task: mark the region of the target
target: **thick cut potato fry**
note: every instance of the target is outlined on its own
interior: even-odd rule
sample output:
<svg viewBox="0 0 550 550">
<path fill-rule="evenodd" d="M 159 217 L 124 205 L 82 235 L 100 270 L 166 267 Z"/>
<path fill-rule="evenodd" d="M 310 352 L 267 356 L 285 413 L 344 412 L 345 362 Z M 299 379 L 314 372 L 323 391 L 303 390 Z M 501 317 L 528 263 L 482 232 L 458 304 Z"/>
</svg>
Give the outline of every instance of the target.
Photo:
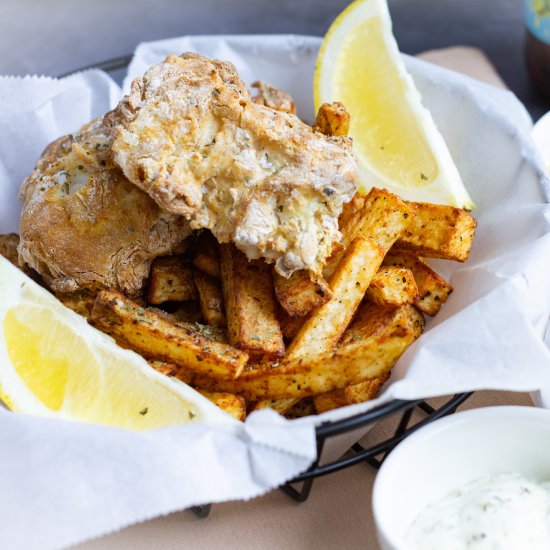
<svg viewBox="0 0 550 550">
<path fill-rule="evenodd" d="M 252 98 L 253 102 L 266 106 L 275 110 L 292 114 L 296 114 L 296 107 L 292 97 L 288 93 L 273 86 L 264 81 L 257 81 L 250 85 L 254 88 L 258 89 L 258 95 Z"/>
<path fill-rule="evenodd" d="M 330 300 L 315 310 L 305 322 L 289 348 L 287 357 L 292 359 L 305 356 L 331 351 L 337 343 L 350 322 L 366 291 L 383 260 L 384 252 L 378 245 L 371 240 L 358 235 L 352 244 L 333 277 L 330 284 L 333 295 Z"/>
<path fill-rule="evenodd" d="M 114 291 L 101 291 L 97 296 L 92 313 L 92 322 L 102 330 L 125 343 L 129 347 L 148 358 L 160 360 L 175 364 L 183 370 L 202 373 L 212 377 L 224 377 L 233 378 L 239 376 L 248 360 L 248 355 L 242 351 L 204 336 L 195 325 L 181 323 L 174 325 L 163 316 L 142 307 L 137 303 Z"/>
<path fill-rule="evenodd" d="M 86 290 L 69 293 L 56 293 L 56 297 L 67 307 L 87 319 L 90 318 L 93 308 L 96 296 L 93 292 Z"/>
<path fill-rule="evenodd" d="M 187 301 L 176 304 L 175 309 L 170 308 L 170 312 L 173 317 L 175 322 L 200 323 L 203 319 L 200 303 L 197 301 Z"/>
<path fill-rule="evenodd" d="M 277 412 L 282 415 L 284 415 L 293 408 L 298 406 L 302 398 L 293 397 L 295 398 L 277 399 L 264 399 L 255 403 L 254 404 L 251 409 L 251 412 L 264 409 L 269 408 Z"/>
<path fill-rule="evenodd" d="M 409 250 L 421 256 L 453 260 L 463 262 L 467 260 L 473 241 L 477 222 L 470 214 L 463 210 L 455 207 L 426 203 L 408 202 L 409 206 L 414 209 L 416 215 L 407 228 L 397 241 L 397 248 Z"/>
<path fill-rule="evenodd" d="M 372 239 L 387 253 L 396 240 L 401 236 L 415 215 L 414 210 L 397 196 L 384 189 L 373 188 L 366 197 L 359 196 L 355 201 L 355 205 L 351 205 L 340 225 L 343 243 L 346 249 L 359 233 L 366 238 Z M 334 253 L 331 257 L 323 270 L 323 274 L 329 281 L 343 257 L 343 253 Z M 363 201 L 362 207 L 356 208 Z"/>
<path fill-rule="evenodd" d="M 288 410 L 285 414 L 286 418 L 291 419 L 300 418 L 316 414 L 312 398 L 303 398 L 294 406 Z"/>
<path fill-rule="evenodd" d="M 365 297 L 368 301 L 390 307 L 396 307 L 413 303 L 419 298 L 418 290 L 412 271 L 404 267 L 392 266 L 381 267 L 373 278 L 369 287 L 366 292 Z"/>
<path fill-rule="evenodd" d="M 415 217 L 415 211 L 397 196 L 384 189 L 373 188 L 366 197 L 363 209 L 363 214 L 358 231 L 358 233 L 373 240 L 387 253 L 395 242 L 398 239 L 406 232 L 411 222 Z"/>
<path fill-rule="evenodd" d="M 347 344 L 333 351 L 310 356 L 284 360 L 272 366 L 263 366 L 244 371 L 238 380 L 221 379 L 211 382 L 215 391 L 228 391 L 239 394 L 249 400 L 282 400 L 289 399 L 290 402 L 300 398 L 344 388 L 349 385 L 379 376 L 390 370 L 397 360 L 405 350 L 420 334 L 420 327 L 410 318 L 404 317 L 401 321 L 393 324 L 375 336 Z M 199 376 L 192 381 L 203 387 L 204 383 L 208 384 L 208 380 L 198 381 Z M 296 403 L 289 403 L 288 410 Z"/>
<path fill-rule="evenodd" d="M 313 398 L 314 409 L 318 414 L 337 408 L 353 404 L 360 403 L 374 399 L 383 385 L 390 377 L 389 371 L 379 376 L 350 386 L 343 389 L 318 395 Z"/>
<path fill-rule="evenodd" d="M 203 316 L 207 324 L 217 327 L 222 327 L 226 325 L 226 319 L 223 300 L 223 296 L 221 284 L 219 280 L 206 274 L 196 269 L 193 272 L 194 281 L 198 292 L 201 310 Z"/>
<path fill-rule="evenodd" d="M 219 279 L 220 275 L 219 244 L 213 235 L 208 231 L 202 231 L 197 239 L 195 249 L 192 258 L 192 263 L 196 268 L 212 277 Z"/>
<path fill-rule="evenodd" d="M 346 228 L 355 225 L 362 215 L 362 211 L 366 200 L 366 196 L 356 193 L 349 202 L 344 205 L 338 221 L 340 230 L 343 234 L 344 242 L 346 237 Z M 349 245 L 353 239 L 346 243 Z"/>
<path fill-rule="evenodd" d="M 452 286 L 448 283 L 439 275 L 430 268 L 426 263 L 410 252 L 397 250 L 392 249 L 384 259 L 383 265 L 394 266 L 404 266 L 412 271 L 419 293 L 415 306 L 426 314 L 432 316 L 436 315 L 452 291 Z"/>
<path fill-rule="evenodd" d="M 19 268 L 18 257 L 18 253 L 17 248 L 19 244 L 19 235 L 13 233 L 9 234 L 0 234 L 0 255 L 4 256 L 7 259 L 13 264 Z"/>
<path fill-rule="evenodd" d="M 151 367 L 162 374 L 173 377 L 177 375 L 180 369 L 181 368 L 176 365 L 164 361 L 152 360 L 147 361 Z"/>
<path fill-rule="evenodd" d="M 149 303 L 155 305 L 164 303 L 170 301 L 182 301 L 195 300 L 197 297 L 197 291 L 195 287 L 189 262 L 181 256 L 170 256 L 156 259 L 152 264 L 147 298 Z"/>
<path fill-rule="evenodd" d="M 268 358 L 275 359 L 284 355 L 285 349 L 283 337 L 276 314 L 276 303 L 273 288 L 273 282 L 270 266 L 261 260 L 249 261 L 243 253 L 230 244 L 221 245 L 221 264 L 222 284 L 226 313 L 229 342 L 240 349 L 246 350 L 253 358 Z"/>
<path fill-rule="evenodd" d="M 317 114 L 313 129 L 328 136 L 347 136 L 349 131 L 350 121 L 350 116 L 342 103 L 338 102 L 334 102 L 330 104 L 326 103 L 322 104 Z"/>
<path fill-rule="evenodd" d="M 246 402 L 244 398 L 228 392 L 213 392 L 205 390 L 196 390 L 221 409 L 235 418 L 240 421 L 244 421 L 246 417 Z"/>
<path fill-rule="evenodd" d="M 363 302 L 360 307 L 353 322 L 345 333 L 339 345 L 347 345 L 351 343 L 375 337 L 388 332 L 394 327 L 404 323 L 412 326 L 416 338 L 421 335 L 424 325 L 424 319 L 422 315 L 415 307 L 408 305 L 397 308 L 389 308 L 382 305 Z M 313 398 L 317 412 L 321 412 L 342 406 L 365 401 L 373 398 L 389 376 L 389 372 L 375 378 L 366 380 L 357 384 L 350 385 L 343 389 L 319 395 Z"/>
<path fill-rule="evenodd" d="M 333 249 L 331 255 L 328 259 L 323 269 L 323 276 L 328 280 L 331 278 L 339 264 L 345 252 L 357 234 L 363 214 L 362 209 L 365 202 L 365 196 L 357 194 L 350 201 L 344 205 L 342 212 L 339 218 L 339 227 L 342 237 L 341 241 L 337 246 L 333 245 Z"/>
<path fill-rule="evenodd" d="M 316 308 L 325 303 L 332 297 L 332 293 L 328 284 L 324 278 L 307 270 L 295 271 L 288 279 L 274 271 L 274 282 L 275 294 L 279 303 L 288 314 L 292 317 L 306 315 Z"/>
<path fill-rule="evenodd" d="M 374 336 L 385 330 L 392 325 L 398 323 L 403 317 L 403 312 L 407 312 L 408 316 L 418 319 L 422 319 L 421 314 L 417 312 L 410 306 L 404 306 L 400 308 L 389 308 L 384 305 L 371 303 L 367 301 L 363 301 L 358 310 L 353 322 L 348 328 L 340 340 L 339 345 L 345 345 Z"/>
<path fill-rule="evenodd" d="M 284 338 L 288 341 L 292 341 L 294 339 L 305 322 L 307 317 L 291 317 L 281 308 L 279 308 L 277 315 Z"/>
</svg>

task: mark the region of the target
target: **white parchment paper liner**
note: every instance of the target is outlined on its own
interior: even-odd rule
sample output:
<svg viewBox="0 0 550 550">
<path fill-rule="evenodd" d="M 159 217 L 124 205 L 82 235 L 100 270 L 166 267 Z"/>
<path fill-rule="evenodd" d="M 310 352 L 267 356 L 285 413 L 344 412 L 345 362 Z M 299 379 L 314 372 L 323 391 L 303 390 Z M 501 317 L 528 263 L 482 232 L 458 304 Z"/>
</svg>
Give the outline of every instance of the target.
<svg viewBox="0 0 550 550">
<path fill-rule="evenodd" d="M 419 398 L 484 388 L 535 390 L 550 383 L 550 354 L 542 339 L 550 310 L 550 185 L 530 139 L 531 120 L 513 95 L 408 57 L 406 62 L 443 135 L 477 205 L 478 231 L 470 259 L 465 265 L 437 261 L 432 263 L 456 288 L 437 318 L 428 322 L 426 333 L 401 359 L 384 394 L 376 401 L 289 423 L 268 410 L 252 415 L 243 426 L 203 425 L 180 426 L 144 433 L 30 417 L 0 411 L 0 529 L 12 548 L 58 548 L 152 517 L 197 504 L 254 497 L 284 482 L 307 468 L 315 456 L 314 423 L 358 413 L 393 398 Z M 0 77 L 0 232 L 17 231 L 20 206 L 17 200 L 18 186 L 48 142 L 110 109 L 121 95 L 117 85 L 99 71 L 89 71 L 61 80 L 39 77 Z M 262 78 L 289 91 L 296 99 L 300 116 L 312 120 L 311 86 L 315 60 L 320 40 L 314 37 L 284 36 L 242 36 L 186 37 L 140 45 L 129 69 L 129 80 L 169 53 L 194 51 L 233 62 L 247 83 Z"/>
</svg>

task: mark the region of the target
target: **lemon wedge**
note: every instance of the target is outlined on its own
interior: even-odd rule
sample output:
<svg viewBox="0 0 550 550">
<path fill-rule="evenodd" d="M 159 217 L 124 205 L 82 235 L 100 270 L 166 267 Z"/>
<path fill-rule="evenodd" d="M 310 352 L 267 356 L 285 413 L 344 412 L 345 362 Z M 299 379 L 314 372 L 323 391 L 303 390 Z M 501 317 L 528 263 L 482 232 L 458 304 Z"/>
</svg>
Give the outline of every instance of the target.
<svg viewBox="0 0 550 550">
<path fill-rule="evenodd" d="M 362 190 L 367 192 L 372 186 L 385 187 L 409 200 L 446 204 L 470 210 L 475 207 L 463 183 L 447 147 L 430 114 L 422 105 L 420 95 L 406 70 L 393 35 L 389 11 L 385 0 L 357 0 L 341 13 L 333 23 L 325 37 L 318 56 L 314 84 L 314 97 L 316 109 L 324 102 L 341 101 L 351 115 L 350 135 L 353 139 Z"/>
<path fill-rule="evenodd" d="M 52 295 L 0 256 L 0 398 L 12 411 L 140 430 L 158 428 L 169 425 L 202 420 L 233 422 L 232 418 L 184 383 L 156 372 L 144 359 L 135 353 L 118 347 L 113 339 L 90 326 L 85 319 L 64 306 Z"/>
</svg>

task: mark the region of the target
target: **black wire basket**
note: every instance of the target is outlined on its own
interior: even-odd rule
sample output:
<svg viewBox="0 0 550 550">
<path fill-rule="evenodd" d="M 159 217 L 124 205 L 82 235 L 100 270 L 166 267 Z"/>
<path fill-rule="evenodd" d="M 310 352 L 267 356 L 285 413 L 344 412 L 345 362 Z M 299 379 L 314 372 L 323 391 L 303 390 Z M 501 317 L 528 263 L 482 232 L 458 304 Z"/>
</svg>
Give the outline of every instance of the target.
<svg viewBox="0 0 550 550">
<path fill-rule="evenodd" d="M 424 400 L 394 400 L 363 413 L 334 422 L 327 421 L 316 428 L 317 458 L 309 469 L 279 488 L 297 502 L 306 502 L 316 478 L 336 472 L 362 462 L 366 463 L 377 470 L 393 448 L 413 432 L 437 419 L 451 414 L 473 394 L 472 392 L 456 394 L 434 407 Z M 339 436 L 362 430 L 366 433 L 371 426 L 382 421 L 390 422 L 391 418 L 396 425 L 393 435 L 367 447 L 363 447 L 360 442 L 353 444 L 349 451 L 338 459 L 322 464 L 323 454 L 327 441 Z M 100 69 L 108 73 L 119 82 L 123 79 L 123 73 L 133 57 L 128 55 L 87 66 L 59 76 L 62 78 L 81 71 L 91 69 Z M 190 508 L 200 518 L 208 517 L 211 508 L 211 504 Z M 421 412 L 423 416 L 415 422 L 411 422 L 415 411 Z"/>
</svg>

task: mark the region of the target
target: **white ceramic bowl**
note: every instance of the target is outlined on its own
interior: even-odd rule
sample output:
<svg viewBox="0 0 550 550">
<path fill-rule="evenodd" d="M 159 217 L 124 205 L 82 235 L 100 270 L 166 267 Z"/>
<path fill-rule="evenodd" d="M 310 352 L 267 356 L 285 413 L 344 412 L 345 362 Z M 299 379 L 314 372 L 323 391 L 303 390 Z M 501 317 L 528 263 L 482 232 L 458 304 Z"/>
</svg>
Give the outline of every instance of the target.
<svg viewBox="0 0 550 550">
<path fill-rule="evenodd" d="M 550 410 L 525 407 L 492 407 L 461 412 L 434 422 L 410 436 L 393 451 L 384 463 L 377 476 L 373 492 L 373 509 L 380 546 L 384 550 L 406 550 L 404 536 L 412 522 L 427 505 L 439 500 L 455 489 L 486 475 L 509 472 L 519 473 L 538 481 L 550 481 Z"/>
</svg>

